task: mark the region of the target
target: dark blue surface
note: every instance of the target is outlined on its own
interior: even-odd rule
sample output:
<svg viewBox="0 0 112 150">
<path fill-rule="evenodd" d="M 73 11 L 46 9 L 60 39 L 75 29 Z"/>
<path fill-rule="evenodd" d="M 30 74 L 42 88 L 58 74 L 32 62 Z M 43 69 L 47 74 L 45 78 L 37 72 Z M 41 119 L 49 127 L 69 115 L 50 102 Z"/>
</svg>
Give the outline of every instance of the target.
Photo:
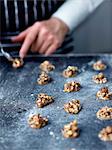
<svg viewBox="0 0 112 150">
<path fill-rule="evenodd" d="M 15 70 L 8 64 L 6 60 L 1 57 L 0 60 L 0 150 L 63 150 L 69 150 L 73 148 L 77 150 L 112 150 L 112 143 L 108 142 L 103 142 L 98 138 L 98 134 L 101 129 L 107 125 L 112 125 L 112 121 L 101 121 L 96 118 L 96 112 L 102 107 L 107 105 L 112 107 L 112 101 L 98 101 L 95 96 L 97 91 L 104 86 L 108 86 L 112 92 L 112 55 L 88 56 L 80 56 L 68 56 L 43 57 L 39 57 L 27 58 L 24 67 L 20 69 Z M 52 62 L 57 68 L 52 72 L 50 74 L 53 79 L 53 81 L 47 85 L 41 86 L 37 85 L 36 81 L 40 70 L 38 69 L 39 65 L 42 61 L 47 59 Z M 94 71 L 91 67 L 92 63 L 99 59 L 103 60 L 107 64 L 108 68 L 104 72 L 108 78 L 108 82 L 105 84 L 98 85 L 92 82 L 91 77 L 98 72 Z M 77 119 L 79 125 L 80 131 L 80 136 L 75 139 L 64 139 L 61 133 L 61 129 L 63 128 L 63 125 L 73 120 L 73 119 Z M 48 117 L 49 121 L 48 125 L 41 129 L 31 129 L 28 125 L 27 120 L 30 114 L 39 113 L 43 115 Z M 76 115 L 71 115 L 66 113 L 63 109 L 63 104 L 72 99 L 79 99 L 82 106 L 82 110 Z M 35 100 L 38 93 L 43 92 L 51 95 L 55 97 L 55 102 L 43 108 L 38 109 L 35 104 Z M 61 74 L 62 72 L 68 65 L 77 65 L 80 69 L 80 73 L 76 77 L 67 79 L 63 78 Z M 82 87 L 79 92 L 67 93 L 63 93 L 63 87 L 64 83 L 72 80 L 79 81 Z"/>
</svg>

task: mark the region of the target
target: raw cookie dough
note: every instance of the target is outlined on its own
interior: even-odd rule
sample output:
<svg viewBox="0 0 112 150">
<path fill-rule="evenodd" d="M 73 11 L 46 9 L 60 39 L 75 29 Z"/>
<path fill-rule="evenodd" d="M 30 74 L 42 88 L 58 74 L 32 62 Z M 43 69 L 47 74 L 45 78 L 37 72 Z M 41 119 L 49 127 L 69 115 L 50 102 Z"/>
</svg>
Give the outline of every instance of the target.
<svg viewBox="0 0 112 150">
<path fill-rule="evenodd" d="M 96 114 L 97 118 L 101 120 L 111 120 L 112 118 L 112 107 L 104 106 L 106 107 L 101 108 Z"/>
<path fill-rule="evenodd" d="M 41 128 L 45 126 L 48 122 L 48 119 L 46 117 L 42 117 L 40 114 L 36 114 L 32 116 L 31 116 L 28 121 L 29 124 L 31 128 Z"/>
<path fill-rule="evenodd" d="M 44 93 L 40 93 L 39 95 L 38 93 L 38 96 L 36 100 L 36 103 L 39 108 L 41 108 L 53 102 L 54 101 L 53 97 L 48 95 Z"/>
<path fill-rule="evenodd" d="M 97 62 L 93 64 L 93 69 L 98 71 L 103 70 L 105 70 L 107 66 L 100 60 L 98 61 Z"/>
<path fill-rule="evenodd" d="M 45 61 L 42 63 L 41 63 L 39 67 L 42 71 L 49 72 L 55 69 L 55 66 L 48 61 L 47 60 Z"/>
<path fill-rule="evenodd" d="M 37 82 L 39 85 L 43 85 L 48 84 L 51 80 L 51 79 L 47 73 L 46 72 L 42 72 L 37 80 Z"/>
<path fill-rule="evenodd" d="M 97 97 L 98 98 L 102 100 L 111 100 L 112 98 L 112 92 L 109 92 L 108 88 L 106 87 L 101 88 L 99 91 L 98 91 L 96 95 Z"/>
<path fill-rule="evenodd" d="M 78 68 L 74 66 L 68 66 L 63 72 L 63 76 L 66 78 L 72 77 L 76 75 L 78 71 Z"/>
<path fill-rule="evenodd" d="M 99 74 L 93 76 L 93 78 L 92 78 L 94 82 L 98 84 L 105 83 L 107 82 L 107 78 L 105 77 L 103 73 L 99 73 Z"/>
<path fill-rule="evenodd" d="M 62 133 L 65 138 L 76 138 L 79 134 L 79 130 L 78 125 L 76 120 L 73 121 L 68 124 L 64 125 L 64 128 L 62 129 Z"/>
<path fill-rule="evenodd" d="M 99 132 L 98 137 L 103 141 L 112 141 L 112 126 L 106 126 L 108 127 L 104 128 Z"/>
<path fill-rule="evenodd" d="M 65 83 L 64 86 L 64 92 L 73 92 L 74 91 L 75 92 L 80 90 L 80 83 L 78 82 L 73 81 L 71 82 Z"/>
<path fill-rule="evenodd" d="M 80 101 L 78 100 L 73 100 L 71 101 L 67 102 L 69 103 L 64 104 L 64 110 L 69 113 L 74 114 L 80 113 L 79 112 L 81 109 Z"/>
<path fill-rule="evenodd" d="M 23 61 L 23 60 L 19 58 L 15 58 L 12 62 L 12 67 L 14 68 L 18 68 L 22 67 L 24 62 Z"/>
</svg>

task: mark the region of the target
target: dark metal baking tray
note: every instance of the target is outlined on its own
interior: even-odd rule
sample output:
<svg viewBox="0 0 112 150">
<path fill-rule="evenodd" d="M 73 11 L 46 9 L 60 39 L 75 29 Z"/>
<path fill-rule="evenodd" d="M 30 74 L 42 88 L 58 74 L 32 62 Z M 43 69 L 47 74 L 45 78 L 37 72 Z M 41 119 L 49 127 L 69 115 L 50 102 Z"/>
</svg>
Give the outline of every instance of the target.
<svg viewBox="0 0 112 150">
<path fill-rule="evenodd" d="M 107 105 L 112 107 L 112 101 L 101 101 L 97 100 L 95 94 L 101 87 L 106 86 L 112 91 L 112 55 L 105 55 L 73 55 L 69 56 L 59 55 L 49 57 L 39 56 L 30 56 L 25 59 L 25 63 L 24 67 L 16 70 L 12 68 L 5 58 L 0 57 L 0 150 L 64 150 L 70 150 L 72 147 L 76 150 L 112 150 L 112 143 L 108 142 L 104 142 L 99 139 L 98 136 L 99 131 L 104 127 L 108 125 L 112 125 L 112 121 L 101 121 L 96 118 L 96 112 L 102 107 Z M 40 73 L 39 64 L 45 60 L 50 60 L 57 68 L 49 74 L 53 78 L 52 82 L 46 85 L 42 86 L 37 85 L 36 81 L 39 73 Z M 107 70 L 103 71 L 108 78 L 108 82 L 104 85 L 105 84 L 98 85 L 92 82 L 91 77 L 98 72 L 94 71 L 90 65 L 99 59 L 103 60 L 107 65 Z M 76 118 L 78 122 L 80 130 L 80 136 L 75 139 L 66 139 L 62 137 L 61 130 L 64 125 L 68 123 Z M 35 113 L 39 113 L 44 116 L 48 117 L 49 121 L 48 125 L 41 129 L 34 129 L 30 128 L 27 122 L 28 116 Z M 63 109 L 63 104 L 72 99 L 79 99 L 82 106 L 82 110 L 76 115 L 71 115 L 66 113 Z M 38 109 L 35 104 L 35 100 L 38 93 L 44 92 L 55 97 L 55 102 L 43 108 Z M 81 83 L 82 87 L 79 92 L 65 93 L 63 91 L 63 86 L 65 82 L 71 81 L 72 80 L 78 81 Z M 79 74 L 75 77 L 67 79 L 63 78 L 61 74 L 62 72 L 68 65 L 72 65 L 79 66 L 80 70 Z"/>
</svg>

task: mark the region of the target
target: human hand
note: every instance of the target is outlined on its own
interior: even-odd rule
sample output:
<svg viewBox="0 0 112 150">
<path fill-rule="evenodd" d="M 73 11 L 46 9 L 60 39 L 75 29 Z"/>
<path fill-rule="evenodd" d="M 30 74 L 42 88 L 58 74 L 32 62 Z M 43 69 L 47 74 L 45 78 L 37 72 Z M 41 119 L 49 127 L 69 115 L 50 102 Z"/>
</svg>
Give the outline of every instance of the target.
<svg viewBox="0 0 112 150">
<path fill-rule="evenodd" d="M 65 37 L 69 30 L 66 24 L 59 19 L 53 17 L 45 21 L 42 21 L 34 23 L 34 24 L 22 32 L 18 35 L 12 38 L 12 41 L 15 42 L 23 42 L 22 46 L 19 53 L 21 58 L 24 58 L 26 55 L 29 49 L 31 49 L 32 52 L 39 52 L 41 54 L 49 55 L 55 52 L 57 48 L 59 48 L 63 42 Z"/>
</svg>

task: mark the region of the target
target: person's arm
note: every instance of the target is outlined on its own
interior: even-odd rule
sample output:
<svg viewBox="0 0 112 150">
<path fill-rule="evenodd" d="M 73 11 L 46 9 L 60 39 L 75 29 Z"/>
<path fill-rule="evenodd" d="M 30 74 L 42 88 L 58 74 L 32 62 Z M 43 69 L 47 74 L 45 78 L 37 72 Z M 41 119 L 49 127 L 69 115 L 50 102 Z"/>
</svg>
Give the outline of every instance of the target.
<svg viewBox="0 0 112 150">
<path fill-rule="evenodd" d="M 27 53 L 31 46 L 31 51 L 34 52 L 38 52 L 41 54 L 49 55 L 53 53 L 60 47 L 64 40 L 66 35 L 70 31 L 71 31 L 82 21 L 98 6 L 104 1 L 102 0 L 67 0 L 48 20 L 40 21 L 35 22 L 32 26 L 28 28 L 17 36 L 12 38 L 12 41 L 15 42 L 23 42 L 22 46 L 19 53 L 21 58 L 24 58 L 27 54 Z"/>
<path fill-rule="evenodd" d="M 22 32 L 18 35 L 14 37 L 12 37 L 12 41 L 15 42 L 23 42 L 19 52 L 20 59 L 21 57 L 22 59 L 26 56 L 28 51 L 31 50 L 31 51 L 36 53 L 37 52 L 41 54 L 43 54 L 47 56 L 53 53 L 60 47 L 64 40 L 66 35 L 69 31 L 68 27 L 64 22 L 57 18 L 53 17 L 50 18 L 50 19 L 42 21 L 38 21 L 36 22 L 31 26 Z"/>
<path fill-rule="evenodd" d="M 77 27 L 83 20 L 97 8 L 104 0 L 68 0 L 51 16 L 54 17 L 61 19 L 69 28 L 70 30 L 71 31 Z"/>
</svg>

